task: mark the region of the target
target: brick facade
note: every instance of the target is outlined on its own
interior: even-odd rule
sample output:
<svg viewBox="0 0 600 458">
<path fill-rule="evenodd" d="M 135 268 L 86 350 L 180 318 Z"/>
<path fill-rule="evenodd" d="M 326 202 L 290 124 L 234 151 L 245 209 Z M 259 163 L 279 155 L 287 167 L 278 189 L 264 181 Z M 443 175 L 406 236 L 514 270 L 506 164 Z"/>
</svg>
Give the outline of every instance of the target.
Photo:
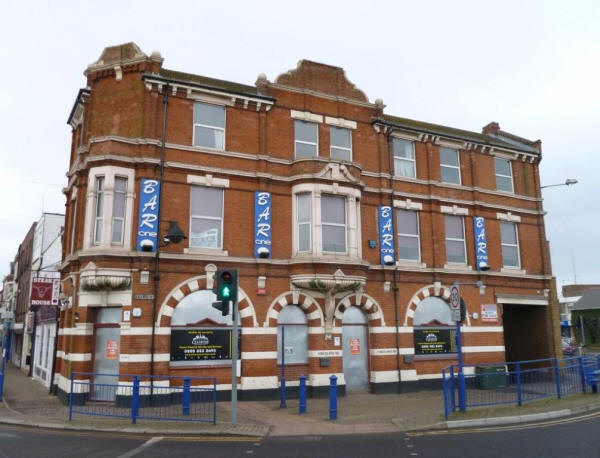
<svg viewBox="0 0 600 458">
<path fill-rule="evenodd" d="M 101 307 L 120 307 L 129 317 L 121 321 L 119 372 L 170 375 L 217 375 L 220 390 L 229 390 L 231 365 L 177 365 L 170 361 L 171 320 L 179 304 L 211 286 L 214 268 L 236 267 L 240 275 L 240 313 L 242 330 L 241 395 L 274 393 L 278 385 L 277 338 L 279 313 L 288 305 L 297 305 L 306 316 L 307 361 L 289 366 L 291 384 L 303 372 L 314 392 L 326 386 L 332 373 L 345 385 L 344 360 L 351 357 L 344 343 L 344 311 L 357 306 L 365 318 L 366 342 L 359 339 L 361 357 L 366 358 L 364 377 L 373 392 L 396 389 L 399 378 L 406 387 L 440 378 L 441 368 L 456 361 L 456 352 L 439 356 L 415 354 L 413 319 L 421 303 L 448 302 L 450 285 L 456 281 L 465 283 L 460 290 L 467 307 L 463 338 L 465 364 L 477 364 L 510 358 L 553 355 L 556 347 L 554 301 L 539 182 L 540 145 L 493 128 L 481 134 L 386 115 L 380 99 L 373 103 L 346 78 L 343 69 L 308 61 L 270 81 L 261 74 L 253 87 L 163 69 L 160 54 L 144 55 L 133 43 L 106 49 L 100 59 L 86 69 L 87 87 L 80 91 L 69 119 L 73 134 L 63 246 L 62 289 L 65 301 L 60 316 L 56 386 L 65 392 L 70 371 L 94 371 L 95 311 Z M 189 238 L 161 248 L 159 276 L 155 281 L 155 252 L 135 251 L 141 178 L 160 179 L 164 106 L 167 110 L 160 235 L 167 231 L 166 221 L 176 221 Z M 379 206 L 417 211 L 419 259 L 390 266 L 380 264 Z M 222 191 L 222 243 L 212 248 L 192 247 L 191 190 L 193 186 Z M 103 198 L 114 202 L 117 193 L 110 180 L 125 173 L 130 213 L 125 213 L 124 239 L 131 242 L 94 241 L 98 175 L 106 181 Z M 194 107 L 197 103 L 225 107 L 224 147 L 194 146 Z M 254 258 L 254 192 L 269 192 L 272 202 L 270 257 Z M 323 196 L 344 197 L 345 250 L 325 250 Z M 541 334 L 541 343 L 524 351 L 516 342 L 505 342 L 502 315 L 505 307 L 515 311 L 527 306 L 537 317 L 517 332 Z M 445 224 L 447 215 L 463 218 L 466 263 L 447 263 Z M 408 140 L 414 147 L 415 177 L 404 177 L 390 171 L 394 138 Z M 318 136 L 316 157 L 295 158 L 295 121 L 314 122 Z M 311 200 L 310 251 L 299 253 L 295 198 L 307 192 Z M 520 265 L 510 269 L 504 266 L 500 230 L 502 221 L 516 224 Z M 476 269 L 473 216 L 485 217 L 490 271 Z M 442 183 L 440 156 L 442 146 L 458 151 L 460 184 Z M 332 126 L 351 131 L 351 159 L 330 159 Z M 514 192 L 497 191 L 494 158 L 509 160 Z M 498 316 L 494 323 L 482 320 L 482 304 L 497 304 Z M 92 288 L 103 277 L 112 285 Z M 438 319 L 426 324 L 443 328 Z M 485 292 L 474 284 L 483 281 Z"/>
</svg>

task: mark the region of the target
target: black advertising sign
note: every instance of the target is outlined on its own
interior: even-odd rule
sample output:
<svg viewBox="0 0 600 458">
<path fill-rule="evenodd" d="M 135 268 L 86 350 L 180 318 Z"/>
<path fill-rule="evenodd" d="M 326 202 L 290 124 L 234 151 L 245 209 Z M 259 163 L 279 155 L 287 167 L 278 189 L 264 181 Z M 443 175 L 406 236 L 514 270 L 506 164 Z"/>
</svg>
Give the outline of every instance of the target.
<svg viewBox="0 0 600 458">
<path fill-rule="evenodd" d="M 225 361 L 232 359 L 231 351 L 232 333 L 231 328 L 225 328 L 179 329 L 173 328 L 171 332 L 171 344 L 170 361 L 204 361 L 208 360 Z M 241 338 L 237 341 L 241 342 Z"/>
<path fill-rule="evenodd" d="M 452 328 L 430 328 L 428 329 L 414 329 L 414 337 L 415 355 L 430 355 L 449 354 L 456 353 L 456 330 Z"/>
</svg>

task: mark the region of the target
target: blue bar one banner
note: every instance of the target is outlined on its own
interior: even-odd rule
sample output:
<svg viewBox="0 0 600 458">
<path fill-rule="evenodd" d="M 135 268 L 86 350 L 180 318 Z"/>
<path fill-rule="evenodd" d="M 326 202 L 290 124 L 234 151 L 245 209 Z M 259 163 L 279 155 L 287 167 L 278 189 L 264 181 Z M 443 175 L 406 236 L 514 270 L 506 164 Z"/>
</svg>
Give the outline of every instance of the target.
<svg viewBox="0 0 600 458">
<path fill-rule="evenodd" d="M 139 213 L 137 231 L 137 251 L 155 252 L 157 248 L 159 227 L 158 214 L 159 210 L 160 190 L 160 181 L 152 179 L 141 179 L 140 186 Z"/>
<path fill-rule="evenodd" d="M 380 254 L 380 261 L 382 265 L 392 265 L 395 261 L 393 214 L 392 207 L 388 206 L 378 206 L 378 213 L 379 236 Z"/>
<path fill-rule="evenodd" d="M 473 218 L 474 222 L 475 247 L 476 263 L 477 270 L 489 270 L 489 264 L 487 246 L 486 233 L 485 218 L 477 216 Z"/>
<path fill-rule="evenodd" d="M 271 258 L 271 220 L 272 216 L 271 199 L 271 193 L 260 191 L 255 191 L 255 213 L 254 236 L 254 254 L 255 258 Z"/>
</svg>

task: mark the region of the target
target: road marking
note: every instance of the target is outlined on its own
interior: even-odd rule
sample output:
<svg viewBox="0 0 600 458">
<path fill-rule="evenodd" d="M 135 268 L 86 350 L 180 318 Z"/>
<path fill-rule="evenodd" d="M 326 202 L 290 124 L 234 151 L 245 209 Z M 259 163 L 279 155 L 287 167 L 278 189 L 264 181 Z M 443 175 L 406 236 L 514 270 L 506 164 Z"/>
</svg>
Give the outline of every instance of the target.
<svg viewBox="0 0 600 458">
<path fill-rule="evenodd" d="M 488 427 L 457 429 L 433 431 L 411 432 L 406 432 L 406 436 L 417 437 L 428 435 L 444 435 L 467 434 L 472 434 L 490 432 L 496 432 L 518 430 L 526 429 L 543 428 L 563 424 L 575 423 L 595 418 L 600 417 L 600 411 L 592 413 L 573 417 L 549 420 L 535 423 L 518 424 L 502 426 L 497 426 L 491 425 Z"/>
<path fill-rule="evenodd" d="M 256 442 L 258 437 L 250 436 L 166 436 L 162 439 L 166 441 L 187 442 L 253 442 L 255 446 L 259 446 L 260 444 Z"/>
<path fill-rule="evenodd" d="M 160 441 L 164 438 L 160 436 L 155 436 L 136 448 L 126 453 L 119 456 L 118 458 L 129 458 L 136 455 L 140 453 L 147 448 Z"/>
</svg>

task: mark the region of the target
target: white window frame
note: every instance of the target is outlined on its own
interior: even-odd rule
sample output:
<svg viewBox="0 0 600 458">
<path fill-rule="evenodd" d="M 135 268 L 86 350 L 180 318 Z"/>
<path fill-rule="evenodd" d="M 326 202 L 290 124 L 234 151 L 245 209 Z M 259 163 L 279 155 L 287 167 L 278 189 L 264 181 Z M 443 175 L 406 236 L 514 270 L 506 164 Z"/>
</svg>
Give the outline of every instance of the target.
<svg viewBox="0 0 600 458">
<path fill-rule="evenodd" d="M 333 257 L 347 257 L 353 259 L 362 258 L 360 215 L 360 208 L 361 190 L 332 184 L 316 183 L 302 183 L 292 187 L 293 205 L 292 213 L 293 241 L 293 256 L 298 257 L 328 258 Z M 346 253 L 332 252 L 324 252 L 322 240 L 321 199 L 322 194 L 328 194 L 345 197 L 346 207 Z M 307 193 L 311 194 L 311 213 L 312 217 L 311 238 L 311 251 L 298 251 L 297 195 Z"/>
<path fill-rule="evenodd" d="M 393 155 L 394 161 L 394 168 L 393 173 L 395 177 L 399 177 L 410 178 L 414 179 L 417 177 L 416 162 L 416 156 L 415 141 L 411 139 L 404 138 L 398 137 L 393 137 L 392 144 Z M 396 152 L 394 144 L 395 140 L 411 143 L 413 155 L 412 159 L 407 158 L 400 156 L 396 156 Z M 412 163 L 412 176 L 399 174 L 396 165 L 396 161 L 401 161 L 408 162 Z"/>
<path fill-rule="evenodd" d="M 93 240 L 93 244 L 97 246 L 102 244 L 104 211 L 104 203 L 106 199 L 105 186 L 106 188 L 106 180 L 104 176 L 100 175 L 95 177 L 95 200 L 94 219 Z"/>
<path fill-rule="evenodd" d="M 308 253 L 312 252 L 313 244 L 313 236 L 312 232 L 313 222 L 313 201 L 312 194 L 307 192 L 295 194 L 296 212 L 296 226 L 295 224 L 296 232 L 296 245 L 298 253 Z M 310 209 L 310 219 L 306 222 L 307 221 L 300 222 L 298 214 L 299 210 L 298 199 L 299 201 L 300 196 L 308 196 L 311 208 Z M 300 226 L 303 225 L 309 225 L 309 246 L 308 250 L 300 250 L 299 242 Z"/>
<path fill-rule="evenodd" d="M 444 215 L 445 219 L 444 223 L 445 229 L 445 235 L 446 257 L 446 262 L 451 265 L 467 265 L 468 260 L 467 258 L 465 229 L 464 218 L 463 216 L 446 214 Z M 448 260 L 447 247 L 447 241 L 453 241 L 455 242 L 462 241 L 463 247 L 464 258 L 464 262 L 450 261 Z M 449 217 L 459 218 L 461 222 L 462 226 L 462 239 L 449 237 L 446 232 L 446 218 Z"/>
<path fill-rule="evenodd" d="M 294 159 L 309 159 L 312 157 L 319 157 L 319 123 L 311 121 L 306 121 L 298 119 L 294 119 Z M 296 123 L 302 123 L 314 125 L 316 132 L 316 143 L 306 141 L 302 140 L 298 140 L 296 137 Z M 297 155 L 297 150 L 296 145 L 299 143 L 309 145 L 315 145 L 315 155 L 310 157 L 306 157 L 298 158 Z"/>
<path fill-rule="evenodd" d="M 199 101 L 195 100 L 194 104 L 192 116 L 193 123 L 192 142 L 193 147 L 208 148 L 224 151 L 226 147 L 226 123 L 227 119 L 226 112 L 226 106 L 214 103 L 210 103 L 203 101 Z M 204 124 L 196 123 L 193 118 L 196 107 L 196 105 L 209 105 L 219 107 L 223 109 L 223 127 L 213 126 Z M 223 144 L 221 148 L 202 145 L 196 145 L 196 138 L 195 136 L 196 126 L 214 130 L 219 130 L 223 132 Z"/>
<path fill-rule="evenodd" d="M 113 206 L 111 226 L 111 235 L 110 233 L 111 240 L 111 244 L 116 245 L 122 245 L 124 240 L 124 236 L 125 222 L 127 214 L 126 212 L 127 194 L 127 188 L 128 184 L 127 181 L 127 177 L 117 175 L 115 178 L 115 187 L 113 197 Z M 119 217 L 115 216 L 114 207 L 117 194 L 124 194 L 124 200 L 125 214 L 123 217 Z M 117 221 L 120 220 L 122 224 L 121 235 L 120 240 L 116 241 L 113 238 L 115 221 Z M 117 191 L 116 186 L 116 179 L 124 179 L 126 184 L 125 191 Z"/>
<path fill-rule="evenodd" d="M 505 242 L 502 238 L 502 231 L 500 226 L 501 245 L 501 251 L 504 246 L 509 247 L 515 247 L 517 251 L 517 266 L 509 265 L 505 264 L 504 256 L 502 254 L 503 267 L 507 269 L 514 269 L 518 270 L 521 269 L 521 260 L 520 253 L 519 236 L 518 225 L 514 222 L 500 221 L 500 225 L 507 224 L 511 225 L 514 229 L 516 244 L 509 243 Z"/>
<path fill-rule="evenodd" d="M 323 198 L 332 197 L 344 198 L 344 224 L 336 223 L 324 222 L 321 214 L 321 241 L 322 243 L 323 226 L 336 227 L 344 227 L 344 243 L 345 251 L 327 251 L 323 248 L 323 253 L 333 254 L 340 255 L 347 255 L 348 251 L 348 232 L 347 228 L 348 218 L 348 199 L 342 196 L 326 193 L 321 194 L 321 203 Z"/>
<path fill-rule="evenodd" d="M 352 147 L 353 143 L 352 136 L 352 130 L 349 128 L 337 126 L 330 126 L 330 159 L 341 161 L 352 161 Z M 350 139 L 350 148 L 339 146 L 334 145 L 331 139 L 332 138 L 331 133 L 333 129 L 343 130 L 347 131 Z M 347 159 L 334 158 L 332 152 L 333 149 L 340 150 L 348 152 L 349 158 Z"/>
<path fill-rule="evenodd" d="M 445 146 L 440 146 L 440 181 L 444 183 L 451 184 L 461 185 L 462 181 L 460 164 L 460 154 L 459 149 Z M 443 149 L 451 150 L 455 151 L 457 159 L 457 166 L 442 163 L 441 149 Z M 458 173 L 458 183 L 451 182 L 443 180 L 443 174 L 441 173 L 443 168 L 457 169 Z"/>
<path fill-rule="evenodd" d="M 501 192 L 505 192 L 514 193 L 514 180 L 513 176 L 514 176 L 512 169 L 512 162 L 510 159 L 503 157 L 494 157 L 494 168 L 496 183 L 496 190 Z M 510 175 L 504 175 L 497 172 L 496 165 L 496 160 L 500 160 L 508 162 L 510 173 Z M 498 177 L 506 178 L 510 178 L 511 190 L 509 191 L 498 188 Z"/>
<path fill-rule="evenodd" d="M 83 249 L 104 250 L 130 251 L 132 246 L 133 218 L 135 194 L 134 190 L 135 182 L 135 169 L 112 166 L 91 167 L 88 173 L 88 186 L 86 196 Z M 127 187 L 125 207 L 125 218 L 123 230 L 123 244 L 112 244 L 112 216 L 115 181 L 115 177 L 127 178 Z M 99 243 L 95 243 L 97 203 L 97 182 L 100 177 L 104 177 L 104 183 L 102 209 L 102 219 L 98 221 L 101 226 Z"/>
<path fill-rule="evenodd" d="M 398 256 L 398 260 L 404 262 L 421 262 L 420 225 L 420 216 L 419 211 L 410 209 L 395 208 L 396 212 L 396 219 L 395 224 L 398 229 L 397 236 L 398 249 L 397 250 Z M 400 211 L 408 212 L 412 212 L 416 215 L 417 229 L 417 235 L 404 233 L 399 232 L 398 215 Z M 418 259 L 400 258 L 400 248 L 399 241 L 400 237 L 407 237 L 416 238 L 418 242 L 417 244 L 418 248 Z"/>
<path fill-rule="evenodd" d="M 190 188 L 190 202 L 189 235 L 189 248 L 194 249 L 222 250 L 224 240 L 224 219 L 225 197 L 224 189 L 220 187 L 213 187 L 196 184 L 192 184 Z M 192 195 L 193 197 L 192 189 L 193 187 L 209 189 L 216 189 L 222 191 L 221 208 L 221 218 L 217 217 L 192 214 Z M 215 247 L 207 247 L 197 246 L 192 244 L 192 222 L 194 218 L 209 220 L 216 220 L 220 221 L 220 236 L 219 245 Z"/>
</svg>

